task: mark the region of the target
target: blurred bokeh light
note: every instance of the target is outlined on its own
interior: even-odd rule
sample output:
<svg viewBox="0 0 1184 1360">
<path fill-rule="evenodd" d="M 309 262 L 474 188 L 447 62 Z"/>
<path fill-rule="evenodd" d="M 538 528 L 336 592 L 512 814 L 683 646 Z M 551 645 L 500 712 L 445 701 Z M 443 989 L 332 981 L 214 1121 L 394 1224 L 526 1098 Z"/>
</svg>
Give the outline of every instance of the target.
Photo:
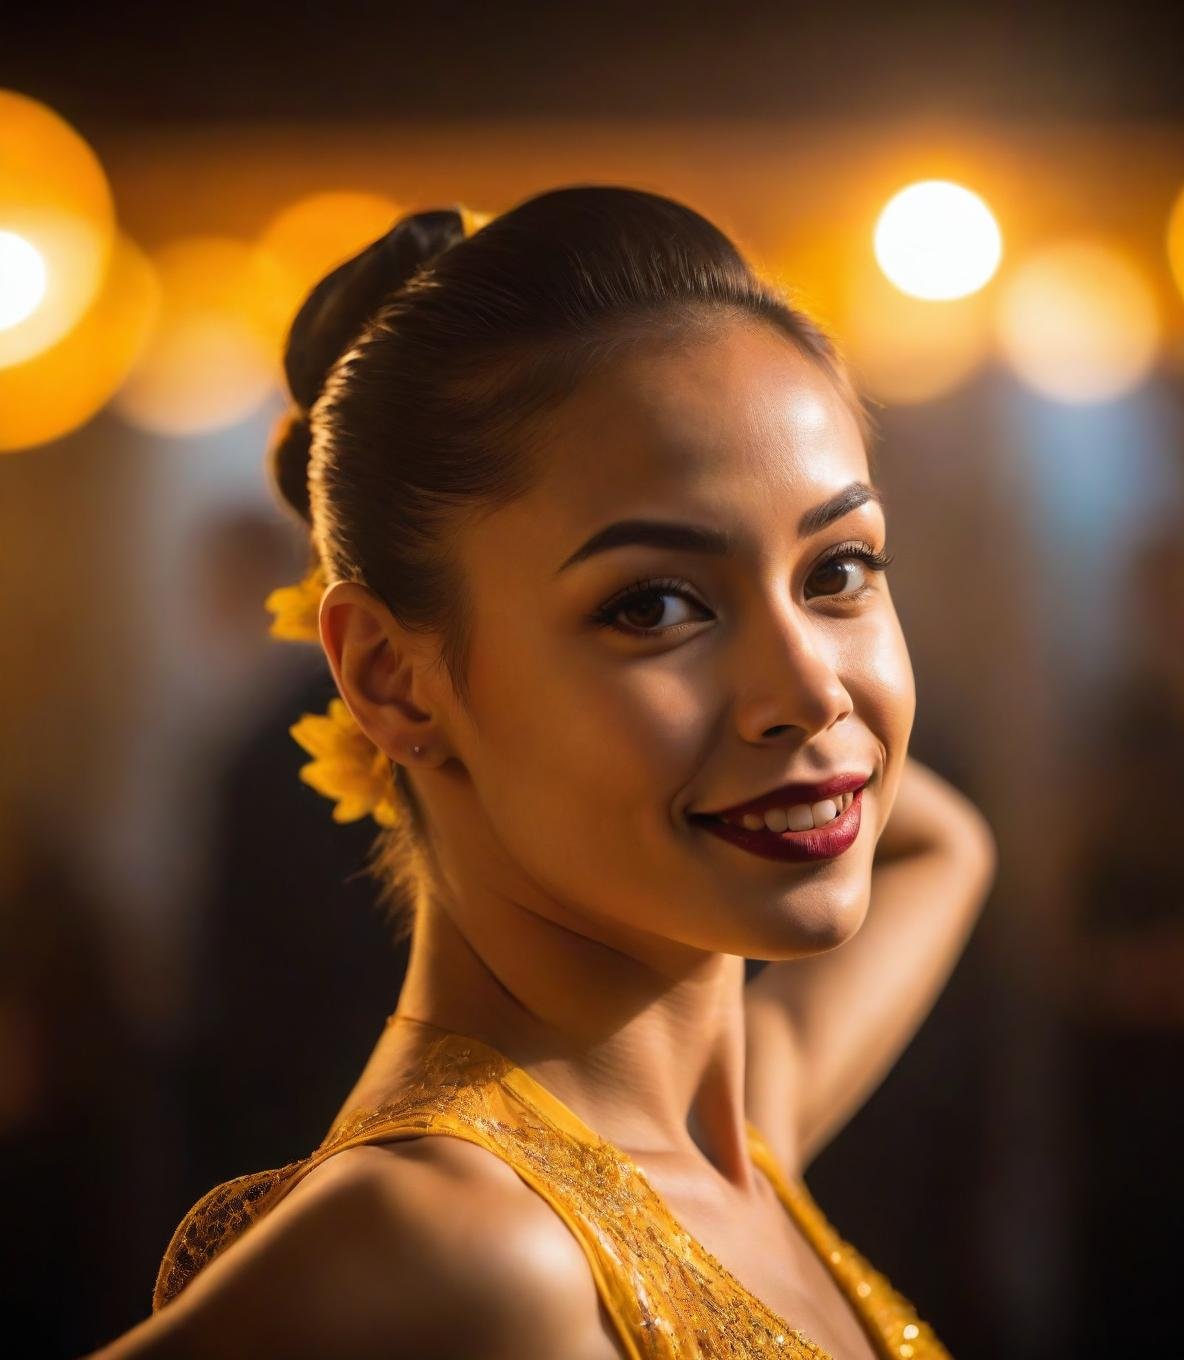
<svg viewBox="0 0 1184 1360">
<path fill-rule="evenodd" d="M 262 269 L 270 273 L 270 285 L 264 296 L 264 323 L 272 334 L 272 349 L 278 363 L 284 334 L 306 295 L 323 276 L 340 263 L 389 230 L 403 210 L 393 199 L 365 192 L 331 191 L 307 195 L 281 209 L 264 229 L 259 242 Z"/>
<path fill-rule="evenodd" d="M 989 319 L 981 293 L 939 304 L 904 294 L 878 270 L 869 266 L 860 271 L 849 270 L 846 280 L 846 294 L 840 330 L 844 346 L 867 392 L 880 401 L 910 405 L 934 399 L 958 387 L 981 365 L 990 348 Z"/>
<path fill-rule="evenodd" d="M 277 376 L 271 321 L 275 314 L 273 276 L 264 259 L 249 244 L 227 237 L 189 237 L 170 243 L 151 257 L 161 285 L 161 306 L 157 323 L 142 355 L 114 402 L 127 421 L 147 432 L 177 437 L 214 432 L 240 423 L 260 408 L 276 388 Z"/>
<path fill-rule="evenodd" d="M 984 200 L 967 188 L 947 180 L 925 180 L 910 185 L 895 194 L 880 214 L 874 233 L 875 256 L 887 277 L 903 292 L 917 298 L 934 301 L 960 298 L 981 289 L 996 272 L 1002 253 L 1002 239 L 998 225 Z"/>
<path fill-rule="evenodd" d="M 1023 260 L 1001 292 L 997 317 L 999 343 L 1019 378 L 1041 395 L 1070 405 L 1108 401 L 1132 390 L 1143 381 L 1154 364 L 1159 342 L 1158 311 L 1153 291 L 1137 266 L 1120 251 L 1101 241 L 1081 239 L 1057 242 Z"/>
<path fill-rule="evenodd" d="M 119 388 L 145 344 L 157 311 L 159 290 L 151 265 L 134 243 L 118 235 L 99 295 L 68 335 L 30 360 L 0 369 L 0 451 L 14 451 L 42 444 L 70 433 L 99 411 Z"/>
<path fill-rule="evenodd" d="M 1170 214 L 1167 235 L 1167 247 L 1170 266 L 1177 285 L 1184 296 L 1184 188 L 1180 189 Z"/>
<path fill-rule="evenodd" d="M 30 316 L 43 299 L 46 287 L 46 268 L 44 258 L 33 244 L 15 232 L 0 230 L 0 330 L 19 324 Z"/>
<path fill-rule="evenodd" d="M 0 272 L 4 290 L 0 311 L 13 318 L 0 325 L 0 368 L 30 359 L 60 339 L 80 318 L 101 286 L 112 247 L 115 220 L 112 196 L 104 170 L 89 145 L 65 120 L 42 103 L 10 90 L 0 90 L 0 228 L 9 238 Z M 13 244 L 14 236 L 41 259 L 44 287 L 35 305 L 20 315 L 21 299 L 28 300 L 33 276 L 28 252 Z"/>
</svg>

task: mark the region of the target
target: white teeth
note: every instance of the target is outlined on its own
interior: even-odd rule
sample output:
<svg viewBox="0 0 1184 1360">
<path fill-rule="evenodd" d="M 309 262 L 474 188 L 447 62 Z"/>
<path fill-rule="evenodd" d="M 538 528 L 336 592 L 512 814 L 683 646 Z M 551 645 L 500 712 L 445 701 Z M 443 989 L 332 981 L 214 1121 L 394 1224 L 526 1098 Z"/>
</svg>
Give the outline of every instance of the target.
<svg viewBox="0 0 1184 1360">
<path fill-rule="evenodd" d="M 817 824 L 813 816 L 811 804 L 801 804 L 793 806 L 787 810 L 789 829 L 796 831 L 809 830 Z"/>
<path fill-rule="evenodd" d="M 855 795 L 853 790 L 833 798 L 821 800 L 812 804 L 799 804 L 784 808 L 773 808 L 766 810 L 763 814 L 745 813 L 738 823 L 728 818 L 734 824 L 739 824 L 750 830 L 767 829 L 772 832 L 803 831 L 823 826 L 842 814 L 850 805 Z"/>
</svg>

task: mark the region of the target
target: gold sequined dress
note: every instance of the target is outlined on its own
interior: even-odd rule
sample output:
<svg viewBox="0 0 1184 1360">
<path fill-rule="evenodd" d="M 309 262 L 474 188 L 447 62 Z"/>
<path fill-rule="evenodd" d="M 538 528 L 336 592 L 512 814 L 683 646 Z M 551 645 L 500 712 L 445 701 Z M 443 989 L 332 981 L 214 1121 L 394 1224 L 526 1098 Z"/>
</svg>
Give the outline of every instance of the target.
<svg viewBox="0 0 1184 1360">
<path fill-rule="evenodd" d="M 571 1229 L 588 1259 L 599 1294 L 629 1360 L 784 1357 L 794 1360 L 831 1360 L 821 1347 L 755 1297 L 681 1225 L 638 1167 L 520 1067 L 483 1042 L 398 1014 L 390 1018 L 414 1027 L 418 1036 L 410 1075 L 395 1098 L 344 1114 L 312 1155 L 276 1169 L 244 1175 L 213 1188 L 184 1216 L 166 1249 L 155 1284 L 153 1310 L 160 1310 L 213 1258 L 270 1209 L 310 1170 L 344 1148 L 430 1134 L 456 1135 L 493 1152 L 549 1203 Z M 851 1304 L 877 1354 L 888 1360 L 950 1360 L 949 1353 L 904 1297 L 833 1229 L 801 1180 L 784 1174 L 756 1127 L 748 1123 L 750 1155 Z"/>
</svg>

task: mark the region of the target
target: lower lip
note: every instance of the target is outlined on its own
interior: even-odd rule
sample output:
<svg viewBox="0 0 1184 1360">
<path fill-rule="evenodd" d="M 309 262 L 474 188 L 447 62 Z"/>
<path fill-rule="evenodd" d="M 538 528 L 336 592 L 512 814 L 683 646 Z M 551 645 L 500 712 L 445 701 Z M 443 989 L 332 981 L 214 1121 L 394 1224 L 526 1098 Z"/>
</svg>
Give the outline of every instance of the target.
<svg viewBox="0 0 1184 1360">
<path fill-rule="evenodd" d="M 726 841 L 761 857 L 784 861 L 808 861 L 834 858 L 848 849 L 857 839 L 861 817 L 862 787 L 854 795 L 850 804 L 844 812 L 823 827 L 802 831 L 773 832 L 766 829 L 754 831 L 722 821 L 694 818 L 695 824 Z"/>
</svg>

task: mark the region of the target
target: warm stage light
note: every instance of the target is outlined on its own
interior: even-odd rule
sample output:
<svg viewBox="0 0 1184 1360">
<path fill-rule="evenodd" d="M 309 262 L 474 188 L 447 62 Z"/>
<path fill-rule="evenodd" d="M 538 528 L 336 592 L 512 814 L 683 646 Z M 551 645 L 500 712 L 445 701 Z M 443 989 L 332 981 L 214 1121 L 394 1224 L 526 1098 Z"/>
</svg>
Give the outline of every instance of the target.
<svg viewBox="0 0 1184 1360">
<path fill-rule="evenodd" d="M 274 391 L 277 377 L 272 344 L 259 322 L 260 298 L 268 287 L 255 252 L 243 242 L 218 236 L 177 240 L 155 254 L 152 261 L 161 285 L 161 309 L 153 334 L 129 378 L 115 398 L 115 406 L 127 421 L 149 432 L 172 436 L 200 435 L 233 426 L 254 413 Z"/>
<path fill-rule="evenodd" d="M 268 282 L 261 319 L 271 337 L 277 365 L 287 329 L 308 292 L 328 272 L 390 229 L 402 211 L 393 200 L 372 193 L 349 191 L 330 191 L 311 194 L 288 205 L 269 222 L 259 241 L 260 262 Z"/>
<path fill-rule="evenodd" d="M 90 307 L 62 340 L 21 364 L 0 368 L 0 451 L 10 452 L 40 445 L 68 435 L 96 414 L 109 400 L 125 378 L 142 347 L 152 323 L 158 300 L 157 283 L 148 262 L 131 241 L 117 237 L 100 291 Z"/>
<path fill-rule="evenodd" d="M 33 244 L 15 232 L 0 230 L 0 330 L 15 326 L 30 316 L 41 302 L 46 290 L 46 269 L 44 259 Z"/>
<path fill-rule="evenodd" d="M 24 362 L 57 343 L 76 324 L 96 297 L 109 262 L 115 230 L 113 204 L 106 177 L 90 146 L 66 123 L 45 105 L 13 91 L 0 89 L 0 241 L 4 242 L 0 259 L 0 368 Z M 31 262 L 30 249 L 41 260 L 39 273 Z M 40 296 L 30 305 L 40 280 Z M 13 243 L 16 237 L 27 249 Z"/>
<path fill-rule="evenodd" d="M 1010 364 L 1025 383 L 1044 396 L 1070 405 L 1106 401 L 1130 391 L 1144 379 L 1154 362 L 1159 340 L 1159 323 L 1154 295 L 1139 271 L 1125 256 L 1096 241 L 1080 240 L 1059 243 L 1026 260 L 1009 280 L 1000 297 L 997 324 L 999 342 Z"/>
<path fill-rule="evenodd" d="M 837 329 L 862 386 L 875 398 L 893 404 L 915 404 L 937 399 L 957 387 L 977 370 L 990 348 L 990 326 L 984 297 L 979 294 L 938 304 L 905 295 L 868 261 L 864 266 L 850 269 L 844 281 L 840 324 Z"/>
<path fill-rule="evenodd" d="M 884 208 L 875 227 L 874 248 L 876 259 L 889 280 L 905 294 L 930 301 L 956 299 L 976 292 L 988 282 L 998 267 L 1002 252 L 1001 233 L 987 205 L 978 195 L 950 181 L 931 180 L 914 183 L 896 194 Z"/>
<path fill-rule="evenodd" d="M 1182 189 L 1176 199 L 1169 217 L 1167 236 L 1167 249 L 1170 266 L 1180 292 L 1184 295 L 1184 189 Z"/>
</svg>

